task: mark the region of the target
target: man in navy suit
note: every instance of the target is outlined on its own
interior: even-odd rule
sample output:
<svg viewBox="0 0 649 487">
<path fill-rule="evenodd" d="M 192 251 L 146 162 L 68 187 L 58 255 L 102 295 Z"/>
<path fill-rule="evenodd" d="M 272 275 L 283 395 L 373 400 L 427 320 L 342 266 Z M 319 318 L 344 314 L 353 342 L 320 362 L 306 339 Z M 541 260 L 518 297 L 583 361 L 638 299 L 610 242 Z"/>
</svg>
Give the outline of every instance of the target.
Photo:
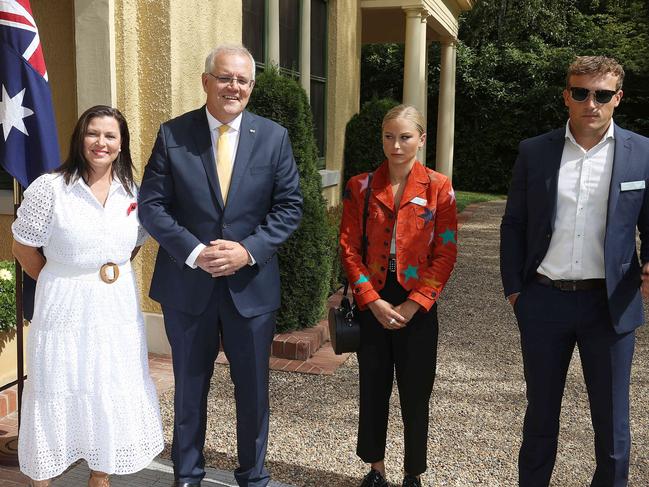
<svg viewBox="0 0 649 487">
<path fill-rule="evenodd" d="M 214 49 L 207 57 L 201 83 L 207 95 L 206 105 L 162 124 L 144 174 L 139 196 L 139 216 L 144 227 L 160 244 L 150 290 L 151 298 L 161 303 L 167 335 L 171 345 L 175 383 L 172 459 L 177 487 L 198 487 L 205 474 L 203 449 L 205 437 L 207 396 L 220 341 L 230 363 L 230 374 L 235 387 L 239 468 L 234 473 L 239 486 L 262 487 L 269 483 L 269 475 L 264 466 L 269 424 L 268 375 L 270 349 L 275 327 L 275 313 L 281 302 L 277 251 L 299 224 L 302 213 L 302 201 L 297 170 L 286 128 L 244 110 L 254 86 L 255 64 L 250 52 L 242 46 L 223 45 Z"/>
<path fill-rule="evenodd" d="M 561 404 L 567 371 L 576 344 L 578 348 L 588 393 L 595 439 L 596 468 L 590 487 L 621 487 L 627 485 L 630 447 L 629 414 L 629 386 L 636 328 L 643 324 L 642 295 L 649 296 L 649 282 L 641 282 L 641 273 L 649 272 L 649 193 L 645 187 L 649 178 L 649 139 L 618 127 L 611 118 L 622 97 L 623 69 L 614 59 L 599 56 L 577 57 L 569 68 L 563 98 L 570 115 L 565 127 L 524 141 L 520 144 L 501 228 L 501 271 L 505 294 L 514 310 L 519 326 L 527 392 L 527 403 L 519 461 L 519 486 L 524 487 L 548 487 L 556 458 Z M 636 250 L 636 226 L 641 238 L 640 262 Z"/>
</svg>

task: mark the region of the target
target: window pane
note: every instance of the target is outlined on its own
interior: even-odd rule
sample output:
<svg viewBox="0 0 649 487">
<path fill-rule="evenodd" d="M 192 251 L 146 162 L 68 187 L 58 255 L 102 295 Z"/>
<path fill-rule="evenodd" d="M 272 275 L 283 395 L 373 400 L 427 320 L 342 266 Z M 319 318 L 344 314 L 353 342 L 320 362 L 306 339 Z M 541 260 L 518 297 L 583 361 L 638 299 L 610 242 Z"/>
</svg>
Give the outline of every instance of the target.
<svg viewBox="0 0 649 487">
<path fill-rule="evenodd" d="M 243 43 L 251 52 L 257 63 L 265 63 L 265 58 L 264 54 L 265 42 L 265 0 L 243 0 L 243 30 L 242 35 Z"/>
<path fill-rule="evenodd" d="M 311 73 L 313 76 L 326 77 L 326 72 L 327 20 L 327 2 L 324 0 L 312 0 L 311 5 Z"/>
<path fill-rule="evenodd" d="M 280 0 L 279 4 L 280 10 L 280 66 L 286 69 L 299 71 L 299 39 L 300 15 L 299 0 Z"/>
<path fill-rule="evenodd" d="M 312 79 L 310 85 L 310 99 L 315 131 L 315 136 L 318 149 L 318 155 L 323 157 L 325 150 L 325 114 L 326 116 L 325 101 L 326 83 L 322 81 Z"/>
</svg>

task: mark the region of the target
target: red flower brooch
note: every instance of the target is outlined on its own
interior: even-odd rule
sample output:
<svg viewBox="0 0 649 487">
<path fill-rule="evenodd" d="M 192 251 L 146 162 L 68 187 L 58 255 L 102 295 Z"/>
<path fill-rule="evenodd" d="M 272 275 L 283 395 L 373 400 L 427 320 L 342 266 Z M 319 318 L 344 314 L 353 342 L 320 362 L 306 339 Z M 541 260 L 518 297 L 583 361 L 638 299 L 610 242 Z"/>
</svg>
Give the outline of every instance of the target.
<svg viewBox="0 0 649 487">
<path fill-rule="evenodd" d="M 136 202 L 132 202 L 129 206 L 127 210 L 127 217 L 133 211 L 137 208 L 137 204 Z"/>
</svg>

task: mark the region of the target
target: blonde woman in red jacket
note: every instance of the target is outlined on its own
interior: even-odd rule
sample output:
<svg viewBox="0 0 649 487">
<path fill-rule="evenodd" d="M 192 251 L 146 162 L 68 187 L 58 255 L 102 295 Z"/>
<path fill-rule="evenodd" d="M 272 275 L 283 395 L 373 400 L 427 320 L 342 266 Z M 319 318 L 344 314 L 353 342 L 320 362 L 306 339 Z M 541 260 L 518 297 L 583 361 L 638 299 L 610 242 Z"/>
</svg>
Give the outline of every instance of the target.
<svg viewBox="0 0 649 487">
<path fill-rule="evenodd" d="M 382 131 L 383 147 L 386 159 L 372 175 L 364 173 L 350 179 L 345 190 L 340 242 L 344 269 L 353 290 L 354 300 L 360 309 L 361 343 L 358 353 L 360 392 L 360 404 L 357 455 L 372 467 L 361 483 L 361 487 L 386 487 L 384 458 L 386 442 L 389 403 L 395 371 L 399 391 L 404 429 L 405 454 L 403 487 L 421 487 L 420 476 L 426 469 L 429 402 L 435 377 L 438 330 L 436 302 L 454 267 L 457 253 L 457 225 L 455 195 L 448 178 L 422 165 L 416 158 L 417 152 L 423 145 L 426 137 L 424 118 L 413 106 L 400 105 L 389 111 L 383 121 Z M 368 205 L 366 259 L 362 259 L 362 227 L 365 196 L 369 188 L 370 194 Z"/>
</svg>

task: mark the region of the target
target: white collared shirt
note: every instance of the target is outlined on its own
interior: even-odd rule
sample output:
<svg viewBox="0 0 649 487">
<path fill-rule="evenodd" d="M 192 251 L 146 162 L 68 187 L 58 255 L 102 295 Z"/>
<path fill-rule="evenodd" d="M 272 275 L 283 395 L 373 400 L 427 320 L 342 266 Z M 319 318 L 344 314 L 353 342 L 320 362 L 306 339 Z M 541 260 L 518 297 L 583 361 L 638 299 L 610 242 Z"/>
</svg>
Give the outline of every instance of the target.
<svg viewBox="0 0 649 487">
<path fill-rule="evenodd" d="M 558 176 L 556 214 L 554 219 L 553 232 L 548 250 L 537 271 L 553 280 L 562 279 L 575 280 L 599 278 L 605 278 L 604 245 L 609 190 L 612 172 L 615 147 L 614 126 L 612 121 L 604 137 L 590 150 L 586 150 L 577 143 L 567 122 L 565 140 Z"/>
<path fill-rule="evenodd" d="M 235 158 L 238 147 L 241 121 L 242 121 L 242 112 L 233 120 L 227 124 L 229 128 L 226 134 L 229 144 L 232 149 L 231 154 L 231 163 L 234 165 Z M 219 127 L 224 124 L 216 119 L 209 111 L 206 105 L 205 109 L 207 116 L 208 124 L 210 132 L 215 163 L 216 165 L 216 158 L 219 135 Z"/>
<path fill-rule="evenodd" d="M 240 135 L 240 129 L 243 112 L 226 125 L 230 126 L 226 133 L 229 143 L 232 148 L 231 154 L 232 160 L 232 168 L 234 166 Z M 213 153 L 216 169 L 216 158 L 219 134 L 219 127 L 224 124 L 218 120 L 211 114 L 206 105 L 205 109 L 212 143 L 212 155 Z M 192 268 L 197 268 L 196 261 L 200 253 L 206 246 L 200 242 L 186 259 L 185 263 Z M 250 259 L 250 265 L 254 265 L 255 261 L 254 257 L 248 252 Z"/>
</svg>

